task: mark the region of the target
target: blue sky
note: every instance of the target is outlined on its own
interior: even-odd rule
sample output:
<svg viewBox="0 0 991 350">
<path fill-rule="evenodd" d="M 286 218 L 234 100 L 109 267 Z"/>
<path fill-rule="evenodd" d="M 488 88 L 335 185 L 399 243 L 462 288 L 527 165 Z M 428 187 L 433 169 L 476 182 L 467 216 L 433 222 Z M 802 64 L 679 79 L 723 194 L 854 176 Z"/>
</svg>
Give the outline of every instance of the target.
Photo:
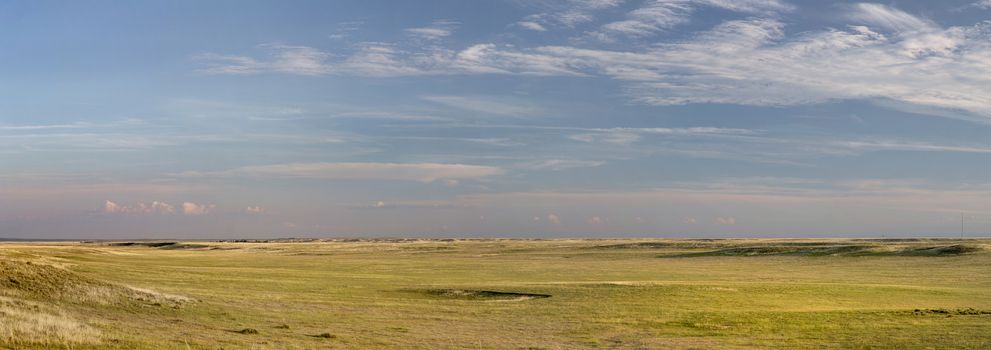
<svg viewBox="0 0 991 350">
<path fill-rule="evenodd" d="M 6 1 L 0 9 L 0 237 L 43 238 L 367 236 L 843 236 L 959 234 L 962 215 L 967 235 L 991 230 L 991 23 L 991 1 L 904 1 L 881 3 L 766 0 L 494 0 L 490 1 L 88 1 Z"/>
</svg>

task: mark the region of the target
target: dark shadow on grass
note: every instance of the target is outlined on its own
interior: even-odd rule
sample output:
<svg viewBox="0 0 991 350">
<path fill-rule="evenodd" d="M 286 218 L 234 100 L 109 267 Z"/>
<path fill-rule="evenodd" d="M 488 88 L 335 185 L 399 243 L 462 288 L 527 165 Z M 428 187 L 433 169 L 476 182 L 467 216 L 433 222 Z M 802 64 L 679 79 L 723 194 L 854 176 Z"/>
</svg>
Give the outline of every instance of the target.
<svg viewBox="0 0 991 350">
<path fill-rule="evenodd" d="M 664 255 L 658 256 L 665 258 L 715 257 L 722 256 L 744 257 L 763 256 L 930 256 L 934 257 L 941 256 L 955 256 L 983 252 L 984 248 L 980 246 L 963 244 L 890 247 L 873 244 L 834 244 L 828 245 L 819 245 L 813 244 L 805 245 L 783 244 L 762 245 L 735 247 L 730 247 L 714 250 Z"/>
<path fill-rule="evenodd" d="M 552 295 L 547 294 L 516 292 L 512 292 L 485 290 L 461 289 L 406 289 L 405 292 L 409 292 L 431 297 L 438 298 L 460 300 L 495 300 L 518 301 L 536 299 L 550 298 Z"/>
</svg>

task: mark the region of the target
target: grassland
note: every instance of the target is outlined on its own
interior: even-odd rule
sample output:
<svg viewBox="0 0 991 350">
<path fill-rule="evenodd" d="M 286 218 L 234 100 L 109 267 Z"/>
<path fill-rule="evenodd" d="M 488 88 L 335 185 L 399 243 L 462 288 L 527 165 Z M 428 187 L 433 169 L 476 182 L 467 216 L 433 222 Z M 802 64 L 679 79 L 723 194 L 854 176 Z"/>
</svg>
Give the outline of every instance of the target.
<svg viewBox="0 0 991 350">
<path fill-rule="evenodd" d="M 330 349 L 381 348 L 416 349 L 454 348 L 483 349 L 852 349 L 991 349 L 991 241 L 979 240 L 380 240 L 370 241 L 250 242 L 170 242 L 12 243 L 0 244 L 0 348 L 129 349 Z"/>
</svg>

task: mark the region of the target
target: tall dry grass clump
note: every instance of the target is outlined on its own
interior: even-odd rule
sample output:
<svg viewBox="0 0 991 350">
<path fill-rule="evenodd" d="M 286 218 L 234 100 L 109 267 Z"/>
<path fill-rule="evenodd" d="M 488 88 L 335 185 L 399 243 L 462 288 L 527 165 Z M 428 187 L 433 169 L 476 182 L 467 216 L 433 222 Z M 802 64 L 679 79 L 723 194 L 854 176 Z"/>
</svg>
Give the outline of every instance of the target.
<svg viewBox="0 0 991 350">
<path fill-rule="evenodd" d="M 69 347 L 73 344 L 91 344 L 99 342 L 100 331 L 74 319 L 57 308 L 37 303 L 5 297 L 0 297 L 0 343 L 12 345 L 23 344 L 49 345 L 55 347 Z"/>
</svg>

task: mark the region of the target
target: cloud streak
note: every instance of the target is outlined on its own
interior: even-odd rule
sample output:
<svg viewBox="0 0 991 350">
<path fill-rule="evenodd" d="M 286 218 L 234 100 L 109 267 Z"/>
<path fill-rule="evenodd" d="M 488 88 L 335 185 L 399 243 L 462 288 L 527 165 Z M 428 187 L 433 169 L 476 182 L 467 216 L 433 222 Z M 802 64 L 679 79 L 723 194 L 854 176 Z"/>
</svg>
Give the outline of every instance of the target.
<svg viewBox="0 0 991 350">
<path fill-rule="evenodd" d="M 459 23 L 445 20 L 434 21 L 430 26 L 424 27 L 410 28 L 403 30 L 409 35 L 424 40 L 438 40 L 450 36 Z"/>
<path fill-rule="evenodd" d="M 106 200 L 103 209 L 104 213 L 115 214 L 124 214 L 128 213 L 133 214 L 150 214 L 154 213 L 161 214 L 172 214 L 176 212 L 174 206 L 165 202 L 153 201 L 150 205 L 140 202 L 132 206 L 122 205 L 110 200 Z"/>
<path fill-rule="evenodd" d="M 422 163 L 290 163 L 284 164 L 253 166 L 242 167 L 223 171 L 205 172 L 186 172 L 178 175 L 185 177 L 233 177 L 256 178 L 311 179 L 332 180 L 389 180 L 431 182 L 441 179 L 479 179 L 502 174 L 503 170 L 498 167 L 458 164 Z"/>
<path fill-rule="evenodd" d="M 776 0 L 651 0 L 626 15 L 626 19 L 612 22 L 602 25 L 598 31 L 592 32 L 590 36 L 606 40 L 613 40 L 615 36 L 644 37 L 689 22 L 692 14 L 700 7 L 712 7 L 735 12 L 749 14 L 775 15 L 780 12 L 787 12 L 793 10 L 792 6 L 784 2 Z"/>
</svg>

